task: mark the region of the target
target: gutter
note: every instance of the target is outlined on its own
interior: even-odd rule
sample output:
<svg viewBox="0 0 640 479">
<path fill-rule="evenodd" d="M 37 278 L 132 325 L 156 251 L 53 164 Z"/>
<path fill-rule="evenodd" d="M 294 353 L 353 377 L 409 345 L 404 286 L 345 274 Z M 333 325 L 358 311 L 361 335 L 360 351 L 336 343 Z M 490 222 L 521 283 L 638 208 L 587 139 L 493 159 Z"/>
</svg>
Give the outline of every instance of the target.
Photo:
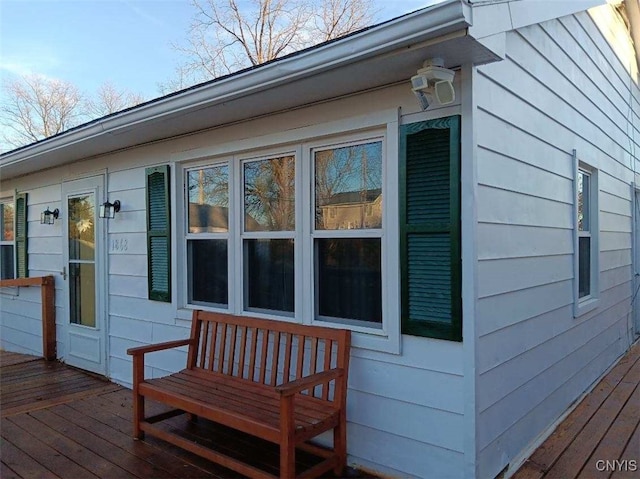
<svg viewBox="0 0 640 479">
<path fill-rule="evenodd" d="M 450 0 L 389 21 L 345 37 L 298 52 L 248 70 L 244 70 L 180 92 L 166 96 L 115 114 L 85 124 L 52 137 L 0 155 L 0 168 L 27 161 L 40 155 L 106 135 L 116 134 L 121 130 L 161 119 L 166 116 L 215 105 L 318 74 L 338 67 L 392 51 L 441 35 L 466 28 L 471 25 L 471 7 L 462 0 Z"/>
</svg>

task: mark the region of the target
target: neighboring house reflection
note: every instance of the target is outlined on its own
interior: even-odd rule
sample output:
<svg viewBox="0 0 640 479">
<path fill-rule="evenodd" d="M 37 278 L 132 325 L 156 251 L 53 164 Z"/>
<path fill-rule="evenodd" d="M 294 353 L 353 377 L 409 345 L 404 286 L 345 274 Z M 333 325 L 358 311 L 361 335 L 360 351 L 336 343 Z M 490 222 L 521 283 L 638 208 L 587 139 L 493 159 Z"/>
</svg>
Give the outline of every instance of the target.
<svg viewBox="0 0 640 479">
<path fill-rule="evenodd" d="M 189 233 L 207 233 L 226 232 L 229 230 L 228 219 L 228 207 L 194 203 L 190 201 L 189 206 Z M 248 214 L 245 214 L 245 229 L 253 231 L 260 231 L 266 229 L 261 225 L 252 217 Z"/>
<path fill-rule="evenodd" d="M 325 200 L 323 205 L 318 207 L 318 212 L 321 216 L 324 229 L 350 229 L 373 228 L 380 228 L 382 223 L 382 203 L 381 188 L 368 190 L 337 193 L 332 195 Z"/>
</svg>

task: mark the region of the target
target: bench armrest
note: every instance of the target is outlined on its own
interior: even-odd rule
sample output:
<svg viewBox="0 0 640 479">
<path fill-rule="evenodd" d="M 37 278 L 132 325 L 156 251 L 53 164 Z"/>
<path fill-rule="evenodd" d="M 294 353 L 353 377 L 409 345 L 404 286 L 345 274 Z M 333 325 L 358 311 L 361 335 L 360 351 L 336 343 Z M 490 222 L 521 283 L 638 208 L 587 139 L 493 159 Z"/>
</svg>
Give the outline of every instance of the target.
<svg viewBox="0 0 640 479">
<path fill-rule="evenodd" d="M 344 376 L 344 369 L 336 368 L 306 376 L 290 382 L 278 386 L 274 389 L 282 396 L 291 396 L 297 393 L 328 382 L 328 381 L 339 378 Z"/>
<path fill-rule="evenodd" d="M 178 340 L 152 344 L 145 346 L 130 348 L 127 350 L 127 354 L 134 356 L 143 355 L 146 353 L 163 350 L 169 349 L 182 346 L 189 345 L 193 342 L 191 339 L 186 339 L 182 340 Z"/>
</svg>

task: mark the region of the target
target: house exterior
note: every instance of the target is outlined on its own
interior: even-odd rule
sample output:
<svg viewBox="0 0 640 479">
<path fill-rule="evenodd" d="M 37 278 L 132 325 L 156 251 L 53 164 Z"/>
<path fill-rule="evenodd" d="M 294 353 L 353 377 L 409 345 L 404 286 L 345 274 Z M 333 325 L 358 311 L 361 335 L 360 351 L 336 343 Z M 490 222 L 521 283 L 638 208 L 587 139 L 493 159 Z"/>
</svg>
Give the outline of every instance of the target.
<svg viewBox="0 0 640 479">
<path fill-rule="evenodd" d="M 354 332 L 348 398 L 348 451 L 351 464 L 396 477 L 489 478 L 511 473 L 568 409 L 631 345 L 640 331 L 636 273 L 638 261 L 638 161 L 640 96 L 634 39 L 640 30 L 638 3 L 449 0 L 326 44 L 120 112 L 0 156 L 1 267 L 2 277 L 55 275 L 58 358 L 130 387 L 132 367 L 126 348 L 188 336 L 191 310 L 202 308 L 279 320 L 350 328 Z M 0 293 L 1 347 L 18 352 L 41 354 L 39 291 L 7 288 Z M 455 73 L 455 102 L 422 109 L 412 92 L 410 79 L 426 60 L 437 56 Z M 159 376 L 184 367 L 185 350 L 149 356 L 148 374 Z M 121 206 L 113 219 L 98 218 L 99 205 L 118 200 Z M 44 210 L 60 210 L 53 226 L 39 223 Z"/>
</svg>

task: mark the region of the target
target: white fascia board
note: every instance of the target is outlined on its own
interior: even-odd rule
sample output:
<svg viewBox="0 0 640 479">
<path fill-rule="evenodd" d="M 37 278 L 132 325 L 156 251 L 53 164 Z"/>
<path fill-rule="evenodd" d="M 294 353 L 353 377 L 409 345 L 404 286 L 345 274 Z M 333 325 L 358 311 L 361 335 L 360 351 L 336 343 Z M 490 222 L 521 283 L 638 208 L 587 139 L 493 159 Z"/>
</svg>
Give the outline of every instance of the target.
<svg viewBox="0 0 640 479">
<path fill-rule="evenodd" d="M 307 77 L 347 64 L 393 51 L 411 44 L 428 40 L 453 31 L 467 28 L 471 23 L 471 8 L 462 0 L 450 0 L 373 27 L 320 47 L 310 49 L 256 68 L 135 107 L 130 110 L 98 120 L 57 136 L 0 156 L 0 168 L 31 159 L 40 155 L 81 142 L 90 141 L 100 136 L 107 135 L 145 123 L 155 121 L 165 116 L 213 105 Z"/>
<path fill-rule="evenodd" d="M 469 29 L 469 35 L 476 39 L 478 39 L 505 32 L 584 11 L 607 3 L 607 0 L 509 0 L 505 1 L 499 0 L 467 0 L 472 7 L 472 25 Z"/>
</svg>

